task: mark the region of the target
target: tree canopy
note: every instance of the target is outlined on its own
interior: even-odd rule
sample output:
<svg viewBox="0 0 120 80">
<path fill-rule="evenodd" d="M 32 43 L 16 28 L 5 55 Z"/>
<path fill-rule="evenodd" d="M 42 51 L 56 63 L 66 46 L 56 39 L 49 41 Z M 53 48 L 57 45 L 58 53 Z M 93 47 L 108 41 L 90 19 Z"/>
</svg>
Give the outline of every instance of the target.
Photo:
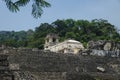
<svg viewBox="0 0 120 80">
<path fill-rule="evenodd" d="M 120 35 L 118 31 L 114 25 L 110 24 L 107 20 L 99 19 L 95 19 L 91 21 L 85 20 L 79 20 L 67 19 L 65 20 L 57 20 L 50 24 L 48 23 L 43 23 L 39 26 L 35 28 L 35 31 L 31 30 L 25 31 L 21 31 L 17 32 L 13 31 L 6 31 L 8 32 L 2 31 L 0 33 L 0 44 L 4 44 L 9 46 L 18 47 L 36 47 L 42 49 L 43 49 L 44 44 L 44 40 L 47 34 L 51 33 L 55 33 L 59 35 L 60 37 L 60 41 L 64 41 L 66 39 L 71 38 L 77 40 L 81 42 L 85 45 L 86 45 L 88 41 L 93 40 L 107 40 L 120 42 Z"/>
<path fill-rule="evenodd" d="M 7 8 L 12 12 L 18 12 L 20 9 L 20 7 L 24 7 L 25 6 L 31 1 L 32 3 L 32 14 L 34 18 L 39 18 L 43 12 L 43 8 L 52 6 L 50 5 L 51 4 L 45 1 L 46 0 L 3 0 L 6 4 Z"/>
</svg>

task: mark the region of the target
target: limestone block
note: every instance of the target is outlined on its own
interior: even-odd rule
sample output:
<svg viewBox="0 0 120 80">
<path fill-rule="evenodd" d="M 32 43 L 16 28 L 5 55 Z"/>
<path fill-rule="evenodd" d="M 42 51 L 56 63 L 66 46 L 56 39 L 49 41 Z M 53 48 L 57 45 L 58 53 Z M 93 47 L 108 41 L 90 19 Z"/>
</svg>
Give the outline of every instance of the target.
<svg viewBox="0 0 120 80">
<path fill-rule="evenodd" d="M 9 65 L 10 70 L 19 70 L 19 64 L 16 64 L 14 63 Z"/>
<path fill-rule="evenodd" d="M 102 72 L 105 72 L 105 68 L 101 67 L 98 66 L 97 69 L 98 70 Z"/>
<path fill-rule="evenodd" d="M 104 50 L 110 50 L 112 46 L 113 45 L 109 42 L 104 45 Z"/>
</svg>

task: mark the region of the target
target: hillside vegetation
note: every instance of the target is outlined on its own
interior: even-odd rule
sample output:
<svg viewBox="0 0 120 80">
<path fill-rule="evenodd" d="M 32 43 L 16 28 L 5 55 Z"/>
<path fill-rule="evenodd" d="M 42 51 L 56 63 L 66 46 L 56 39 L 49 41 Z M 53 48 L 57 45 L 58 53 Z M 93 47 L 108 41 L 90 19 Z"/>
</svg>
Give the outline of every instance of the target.
<svg viewBox="0 0 120 80">
<path fill-rule="evenodd" d="M 35 28 L 35 31 L 31 30 L 25 31 L 17 31 L 19 32 L 11 31 L 0 31 L 0 44 L 3 44 L 8 46 L 17 47 L 32 47 L 30 48 L 36 47 L 42 49 L 43 49 L 44 43 L 44 39 L 48 33 L 55 33 L 59 35 L 60 37 L 60 41 L 64 41 L 66 39 L 71 38 L 77 40 L 81 42 L 85 45 L 86 45 L 88 41 L 93 40 L 108 40 L 120 42 L 120 35 L 118 31 L 115 26 L 110 23 L 106 20 L 100 19 L 95 19 L 91 21 L 85 20 L 78 20 L 68 19 L 66 20 L 57 20 L 50 24 L 48 23 L 43 23 L 39 26 Z"/>
</svg>

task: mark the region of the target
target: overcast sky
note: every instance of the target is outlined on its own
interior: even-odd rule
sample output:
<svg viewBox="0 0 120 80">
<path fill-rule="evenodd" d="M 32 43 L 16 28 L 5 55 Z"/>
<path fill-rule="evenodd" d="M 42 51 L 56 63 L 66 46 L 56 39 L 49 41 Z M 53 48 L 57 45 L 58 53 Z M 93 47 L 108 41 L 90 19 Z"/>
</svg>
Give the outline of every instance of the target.
<svg viewBox="0 0 120 80">
<path fill-rule="evenodd" d="M 45 22 L 50 23 L 58 19 L 67 19 L 71 18 L 76 20 L 81 19 L 92 21 L 90 20 L 95 19 L 101 19 L 101 18 L 106 20 L 120 29 L 120 0 L 45 0 L 47 1 L 53 5 L 49 8 L 45 8 L 44 11 L 44 12 L 40 19 L 34 19 L 31 14 L 31 6 L 30 4 L 25 7 L 21 8 L 19 13 L 12 13 L 6 8 L 5 3 L 1 0 L 0 1 L 0 30 L 5 30 L 9 31 L 13 30 L 17 31 L 24 30 L 33 29 L 38 26 L 41 24 L 39 23 L 43 23 Z"/>
</svg>

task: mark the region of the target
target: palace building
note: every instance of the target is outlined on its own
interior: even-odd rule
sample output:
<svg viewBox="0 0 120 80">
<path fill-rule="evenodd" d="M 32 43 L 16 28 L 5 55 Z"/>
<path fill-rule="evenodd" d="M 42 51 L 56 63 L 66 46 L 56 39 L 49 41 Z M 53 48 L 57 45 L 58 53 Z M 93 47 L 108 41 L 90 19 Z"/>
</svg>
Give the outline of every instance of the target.
<svg viewBox="0 0 120 80">
<path fill-rule="evenodd" d="M 84 49 L 84 47 L 82 43 L 78 41 L 71 39 L 66 40 L 62 42 L 59 42 L 59 38 L 57 34 L 55 34 L 51 33 L 47 35 L 45 39 L 45 41 L 44 50 L 48 50 L 52 52 L 57 52 L 66 53 L 70 53 L 77 54 L 79 51 Z"/>
</svg>

